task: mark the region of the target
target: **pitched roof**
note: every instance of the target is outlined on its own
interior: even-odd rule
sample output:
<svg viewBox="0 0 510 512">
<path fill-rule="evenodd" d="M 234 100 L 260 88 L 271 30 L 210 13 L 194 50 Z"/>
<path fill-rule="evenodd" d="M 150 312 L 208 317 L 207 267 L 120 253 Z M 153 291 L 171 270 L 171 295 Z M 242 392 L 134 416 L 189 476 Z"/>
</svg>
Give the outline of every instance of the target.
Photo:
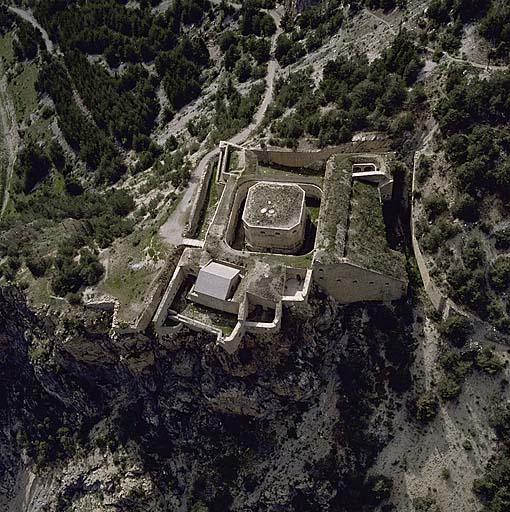
<svg viewBox="0 0 510 512">
<path fill-rule="evenodd" d="M 232 281 L 240 274 L 240 270 L 232 267 L 215 262 L 211 262 L 200 269 L 195 285 L 194 290 L 196 292 L 223 300 L 227 299 Z"/>
</svg>

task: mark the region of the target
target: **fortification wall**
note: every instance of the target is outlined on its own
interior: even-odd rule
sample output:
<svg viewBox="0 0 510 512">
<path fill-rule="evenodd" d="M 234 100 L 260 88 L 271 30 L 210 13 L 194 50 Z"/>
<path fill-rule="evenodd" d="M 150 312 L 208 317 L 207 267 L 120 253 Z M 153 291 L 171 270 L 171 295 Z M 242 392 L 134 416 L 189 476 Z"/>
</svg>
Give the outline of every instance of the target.
<svg viewBox="0 0 510 512">
<path fill-rule="evenodd" d="M 307 167 L 319 162 L 326 160 L 332 155 L 342 151 L 343 147 L 329 147 L 317 151 L 305 152 L 263 149 L 249 149 L 254 153 L 258 160 L 258 162 L 266 165 L 270 164 L 293 168 L 302 167 Z"/>
<path fill-rule="evenodd" d="M 182 266 L 178 266 L 175 270 L 171 280 L 165 292 L 154 317 L 154 321 L 156 329 L 160 328 L 163 324 L 166 318 L 168 310 L 173 301 L 187 274 L 185 270 Z"/>
<path fill-rule="evenodd" d="M 381 201 L 388 201 L 392 199 L 393 193 L 393 180 L 387 180 L 387 181 L 379 185 L 379 190 Z"/>
<path fill-rule="evenodd" d="M 415 234 L 414 194 L 415 190 L 415 171 L 418 163 L 421 157 L 421 152 L 416 152 L 414 159 L 414 163 L 412 180 L 411 207 L 411 235 L 413 251 L 427 296 L 437 311 L 444 315 L 448 315 L 450 308 L 456 310 L 458 309 L 452 301 L 445 296 L 435 284 L 431 277 L 424 257 Z"/>
<path fill-rule="evenodd" d="M 318 264 L 314 265 L 313 277 L 319 286 L 341 303 L 347 303 L 367 301 L 389 301 L 398 300 L 406 294 L 407 290 L 407 282 L 400 280 L 360 267 L 349 262 L 345 261 L 332 264 Z"/>
<path fill-rule="evenodd" d="M 302 290 L 293 295 L 282 295 L 282 301 L 286 306 L 295 305 L 301 305 L 307 301 L 311 286 L 313 271 L 312 269 L 304 269 L 300 268 L 286 267 L 286 279 L 296 278 L 299 276 L 303 281 L 303 286 Z"/>
<path fill-rule="evenodd" d="M 447 301 L 447 299 L 441 292 L 432 280 L 423 255 L 420 248 L 413 229 L 412 236 L 412 244 L 415 257 L 422 280 L 425 291 L 433 305 L 439 312 L 444 313 Z"/>
<path fill-rule="evenodd" d="M 382 171 L 387 172 L 387 166 L 384 158 L 376 154 L 362 154 L 368 152 L 381 153 L 387 149 L 382 141 L 360 141 L 332 147 L 328 147 L 314 151 L 293 151 L 278 149 L 274 149 L 250 148 L 250 150 L 257 158 L 260 163 L 268 165 L 271 164 L 286 167 L 308 167 L 320 162 L 325 161 L 335 154 L 344 153 L 348 154 L 359 153 L 358 155 L 353 155 L 354 163 L 369 163 L 377 159 L 377 164 Z"/>
<path fill-rule="evenodd" d="M 193 292 L 189 294 L 192 301 L 212 309 L 218 310 L 233 314 L 237 314 L 239 310 L 239 303 L 231 300 L 224 300 L 213 297 L 201 293 Z"/>
<path fill-rule="evenodd" d="M 189 218 L 185 229 L 183 233 L 184 237 L 190 237 L 194 236 L 198 226 L 201 217 L 204 212 L 203 211 L 209 188 L 210 182 L 213 172 L 214 164 L 210 163 L 201 177 L 199 185 L 196 193 L 193 202 Z"/>
<path fill-rule="evenodd" d="M 251 333 L 258 334 L 262 334 L 270 332 L 277 332 L 281 329 L 282 309 L 282 303 L 280 302 L 276 305 L 275 312 L 275 316 L 272 322 L 258 322 L 248 321 L 245 323 L 246 331 Z"/>
</svg>

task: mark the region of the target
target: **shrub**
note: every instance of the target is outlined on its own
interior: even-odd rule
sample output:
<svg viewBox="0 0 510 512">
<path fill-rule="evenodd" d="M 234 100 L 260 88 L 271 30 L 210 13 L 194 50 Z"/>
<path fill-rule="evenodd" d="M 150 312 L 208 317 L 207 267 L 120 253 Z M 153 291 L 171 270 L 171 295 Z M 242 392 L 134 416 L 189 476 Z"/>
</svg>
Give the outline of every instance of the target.
<svg viewBox="0 0 510 512">
<path fill-rule="evenodd" d="M 435 498 L 431 496 L 422 497 L 414 498 L 412 503 L 414 508 L 415 512 L 440 512 L 439 506 L 438 506 Z"/>
<path fill-rule="evenodd" d="M 390 497 L 393 485 L 392 479 L 384 475 L 373 475 L 368 478 L 366 485 L 366 487 L 368 494 L 368 503 L 374 506 L 387 499 Z"/>
<path fill-rule="evenodd" d="M 424 200 L 423 204 L 429 220 L 433 222 L 435 220 L 443 213 L 447 211 L 448 207 L 448 204 L 446 200 L 442 195 L 438 194 L 434 194 L 429 196 Z"/>
<path fill-rule="evenodd" d="M 475 236 L 468 239 L 464 244 L 462 248 L 462 259 L 464 264 L 467 268 L 471 270 L 475 270 L 484 266 L 485 260 L 485 253 L 483 248 L 483 244 L 479 237 Z"/>
<path fill-rule="evenodd" d="M 479 203 L 476 199 L 471 196 L 467 194 L 459 194 L 456 199 L 453 205 L 452 210 L 452 214 L 457 218 L 470 223 L 478 221 L 480 217 Z"/>
<path fill-rule="evenodd" d="M 487 373 L 491 375 L 494 375 L 500 372 L 504 366 L 503 360 L 492 350 L 488 347 L 486 347 L 476 354 L 475 359 L 475 363 L 478 368 Z"/>
<path fill-rule="evenodd" d="M 444 242 L 456 236 L 461 230 L 461 227 L 444 218 L 439 218 L 434 224 L 427 233 L 423 235 L 422 243 L 425 250 L 431 253 L 435 253 Z"/>
<path fill-rule="evenodd" d="M 51 266 L 52 262 L 51 258 L 44 258 L 40 256 L 33 254 L 26 258 L 26 264 L 28 268 L 34 277 L 40 277 L 44 276 L 47 271 Z"/>
<path fill-rule="evenodd" d="M 447 480 L 449 480 L 451 475 L 449 469 L 445 467 L 444 466 L 441 470 L 441 478 L 446 481 Z"/>
<path fill-rule="evenodd" d="M 464 440 L 462 445 L 465 450 L 468 451 L 472 451 L 473 447 L 471 441 L 467 439 L 465 440 Z"/>
<path fill-rule="evenodd" d="M 417 183 L 421 185 L 425 183 L 430 176 L 432 172 L 432 163 L 429 157 L 423 157 L 420 161 L 418 168 L 416 169 L 416 173 L 415 177 Z"/>
<path fill-rule="evenodd" d="M 501 230 L 494 233 L 495 243 L 496 248 L 500 250 L 503 250 L 510 249 L 510 228 L 506 228 Z"/>
<path fill-rule="evenodd" d="M 441 323 L 439 327 L 439 332 L 441 336 L 457 347 L 461 347 L 464 346 L 468 338 L 472 332 L 472 326 L 469 320 L 465 317 L 454 313 Z"/>
<path fill-rule="evenodd" d="M 497 291 L 503 291 L 507 289 L 510 285 L 510 257 L 499 257 L 493 264 L 489 272 L 489 280 L 492 287 Z"/>
<path fill-rule="evenodd" d="M 439 403 L 436 395 L 431 391 L 427 391 L 417 398 L 415 405 L 415 415 L 417 420 L 424 423 L 428 423 L 430 421 L 436 416 L 439 410 Z"/>
<path fill-rule="evenodd" d="M 450 400 L 458 396 L 461 390 L 460 384 L 454 379 L 448 376 L 447 376 L 439 381 L 437 389 L 440 397 L 445 401 Z"/>
</svg>

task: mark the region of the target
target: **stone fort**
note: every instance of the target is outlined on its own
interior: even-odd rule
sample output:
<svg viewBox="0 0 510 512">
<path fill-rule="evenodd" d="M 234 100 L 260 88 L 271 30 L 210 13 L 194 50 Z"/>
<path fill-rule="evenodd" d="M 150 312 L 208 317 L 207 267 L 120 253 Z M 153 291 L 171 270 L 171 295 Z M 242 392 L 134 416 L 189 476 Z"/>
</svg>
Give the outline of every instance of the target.
<svg viewBox="0 0 510 512">
<path fill-rule="evenodd" d="M 281 150 L 251 149 L 222 143 L 220 157 L 216 167 L 205 176 L 189 221 L 188 232 L 197 232 L 200 221 L 203 234 L 188 242 L 153 319 L 155 330 L 160 336 L 174 336 L 184 328 L 212 333 L 222 347 L 230 353 L 236 351 L 245 333 L 267 333 L 280 331 L 284 307 L 300 307 L 306 303 L 313 286 L 317 286 L 341 303 L 396 300 L 407 294 L 407 280 L 403 254 L 389 247 L 382 206 L 393 198 L 393 180 L 391 170 L 392 154 L 385 152 L 336 152 L 329 150 L 301 153 Z M 218 200 L 209 210 L 204 206 L 213 188 Z"/>
</svg>

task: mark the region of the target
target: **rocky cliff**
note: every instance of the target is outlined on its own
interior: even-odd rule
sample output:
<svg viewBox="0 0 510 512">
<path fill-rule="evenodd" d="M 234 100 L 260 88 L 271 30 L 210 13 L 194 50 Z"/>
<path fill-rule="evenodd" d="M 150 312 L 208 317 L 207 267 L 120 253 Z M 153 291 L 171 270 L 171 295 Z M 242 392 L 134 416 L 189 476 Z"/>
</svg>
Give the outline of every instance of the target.
<svg viewBox="0 0 510 512">
<path fill-rule="evenodd" d="M 205 337 L 192 333 L 158 344 L 150 335 L 112 340 L 106 332 L 107 318 L 84 312 L 81 319 L 37 317 L 28 309 L 19 291 L 3 288 L 0 293 L 0 371 L 1 377 L 0 462 L 1 509 L 9 511 L 204 510 L 354 510 L 372 497 L 364 490 L 366 471 L 378 450 L 390 436 L 392 407 L 389 401 L 402 379 L 411 358 L 412 341 L 401 310 L 398 315 L 384 306 L 342 307 L 323 296 L 313 300 L 306 315 L 291 311 L 278 338 L 247 338 L 238 353 L 231 357 Z M 405 355 L 399 360 L 383 355 L 390 348 Z"/>
</svg>

